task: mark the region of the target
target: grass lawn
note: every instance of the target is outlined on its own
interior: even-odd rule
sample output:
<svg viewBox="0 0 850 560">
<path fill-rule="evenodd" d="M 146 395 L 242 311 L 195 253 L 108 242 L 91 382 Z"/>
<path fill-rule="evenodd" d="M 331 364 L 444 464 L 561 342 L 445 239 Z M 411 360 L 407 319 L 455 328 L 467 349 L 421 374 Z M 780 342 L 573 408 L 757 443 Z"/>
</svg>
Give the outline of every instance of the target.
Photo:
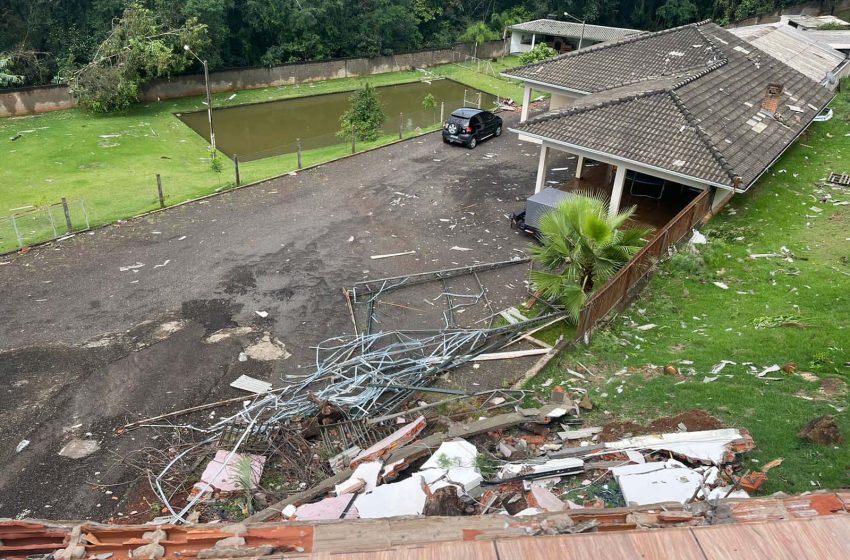
<svg viewBox="0 0 850 560">
<path fill-rule="evenodd" d="M 749 429 L 758 447 L 743 462 L 752 470 L 777 457 L 785 458 L 781 467 L 771 471 L 764 492 L 793 492 L 850 486 L 850 416 L 847 389 L 850 378 L 850 206 L 833 204 L 850 200 L 850 187 L 819 188 L 830 171 L 850 172 L 850 94 L 844 93 L 832 103 L 836 116 L 828 123 L 816 123 L 772 168 L 750 193 L 736 197 L 730 206 L 703 228 L 709 244 L 698 246 L 698 255 L 686 248 L 663 264 L 639 299 L 597 333 L 589 346 L 565 353 L 528 384 L 534 388 L 552 377 L 556 383 L 587 388 L 595 407 L 586 420 L 592 426 L 615 420 L 630 420 L 645 424 L 656 418 L 694 409 L 705 409 L 729 425 Z M 838 446 L 819 446 L 803 442 L 795 435 L 810 419 L 825 414 L 833 415 L 846 440 Z M 579 370 L 582 363 L 597 375 L 582 383 L 566 373 L 566 367 Z M 797 373 L 771 372 L 760 378 L 756 375 L 772 365 L 796 364 Z M 668 376 L 660 370 L 669 363 L 679 369 L 680 376 Z M 783 246 L 788 252 L 773 258 L 751 258 L 750 254 L 783 253 Z M 735 361 L 713 375 L 710 370 L 723 360 Z M 637 328 L 652 324 L 657 326 L 644 330 Z"/>
<path fill-rule="evenodd" d="M 188 98 L 140 104 L 122 115 L 94 116 L 75 109 L 25 117 L 0 119 L 0 140 L 3 144 L 0 171 L 0 252 L 17 249 L 17 242 L 7 217 L 11 209 L 57 203 L 63 196 L 71 200 L 84 199 L 92 225 L 104 224 L 155 209 L 159 206 L 155 175 L 161 174 L 167 206 L 233 186 L 234 178 L 230 160 L 223 157 L 224 168 L 220 175 L 211 168 L 206 142 L 172 114 L 203 109 L 202 97 Z M 415 81 L 422 77 L 422 72 L 407 71 L 373 75 L 366 78 L 348 78 L 304 84 L 218 94 L 214 96 L 213 106 L 219 107 L 358 89 L 366 81 L 379 86 Z M 454 65 L 447 65 L 429 70 L 493 94 L 512 97 L 517 86 L 500 79 Z M 242 182 L 253 182 L 296 170 L 296 159 L 294 155 L 276 157 L 241 165 Z M 18 223 L 28 244 L 49 238 L 51 233 L 47 214 L 39 214 L 35 220 Z M 342 143 L 336 146 L 303 152 L 304 166 L 330 161 L 350 152 L 350 146 Z M 398 137 L 389 135 L 375 142 L 358 144 L 358 151 L 390 142 Z M 497 71 L 518 64 L 517 58 L 510 57 L 492 65 Z M 74 226 L 83 222 L 75 207 Z"/>
</svg>

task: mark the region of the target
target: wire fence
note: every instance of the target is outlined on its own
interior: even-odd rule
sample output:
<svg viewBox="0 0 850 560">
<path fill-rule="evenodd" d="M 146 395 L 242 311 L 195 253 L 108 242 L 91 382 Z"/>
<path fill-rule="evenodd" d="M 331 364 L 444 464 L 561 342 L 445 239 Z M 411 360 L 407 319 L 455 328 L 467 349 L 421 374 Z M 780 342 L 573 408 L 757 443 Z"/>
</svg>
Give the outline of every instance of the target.
<svg viewBox="0 0 850 560">
<path fill-rule="evenodd" d="M 438 129 L 459 101 L 436 101 L 435 106 L 426 109 L 419 103 L 409 111 L 386 115 L 386 120 L 377 138 L 364 139 L 358 134 L 340 135 L 334 132 L 314 135 L 247 153 L 235 153 L 228 157 L 220 153 L 215 161 L 207 154 L 181 161 L 163 158 L 162 167 L 143 174 L 125 173 L 118 182 L 111 178 L 98 179 L 93 177 L 68 186 L 68 191 L 53 188 L 57 199 L 48 203 L 0 211 L 0 254 L 14 251 L 89 229 L 244 185 L 284 175 L 403 139 L 411 138 Z M 492 109 L 490 98 L 475 96 L 471 88 L 465 95 L 464 103 L 476 106 L 480 101 L 482 109 Z M 66 193 L 65 206 L 60 199 Z"/>
</svg>

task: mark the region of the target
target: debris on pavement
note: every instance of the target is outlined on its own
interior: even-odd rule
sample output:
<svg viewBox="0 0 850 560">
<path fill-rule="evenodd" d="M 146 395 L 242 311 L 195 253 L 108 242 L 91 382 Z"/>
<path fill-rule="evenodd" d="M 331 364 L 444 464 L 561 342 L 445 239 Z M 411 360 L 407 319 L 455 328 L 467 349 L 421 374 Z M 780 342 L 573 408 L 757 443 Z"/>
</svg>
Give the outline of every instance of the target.
<svg viewBox="0 0 850 560">
<path fill-rule="evenodd" d="M 374 255 L 370 256 L 370 259 L 375 260 L 394 257 L 415 254 L 415 251 L 411 250 L 411 251 L 400 252 L 387 254 Z"/>
<path fill-rule="evenodd" d="M 85 440 L 76 438 L 67 442 L 61 449 L 58 454 L 61 456 L 73 459 L 82 459 L 94 453 L 100 449 L 100 443 L 95 440 Z"/>
<path fill-rule="evenodd" d="M 261 394 L 269 392 L 272 388 L 272 384 L 268 382 L 262 381 L 246 375 L 242 375 L 238 378 L 229 384 L 231 387 L 257 394 Z"/>
</svg>

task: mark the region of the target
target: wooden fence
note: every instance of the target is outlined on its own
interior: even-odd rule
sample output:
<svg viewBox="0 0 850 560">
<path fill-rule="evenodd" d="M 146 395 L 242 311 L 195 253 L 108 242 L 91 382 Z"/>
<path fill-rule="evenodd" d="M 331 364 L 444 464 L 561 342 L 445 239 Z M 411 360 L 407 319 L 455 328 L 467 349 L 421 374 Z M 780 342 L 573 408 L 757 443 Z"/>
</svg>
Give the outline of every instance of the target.
<svg viewBox="0 0 850 560">
<path fill-rule="evenodd" d="M 632 288 L 653 270 L 654 266 L 667 252 L 669 247 L 682 239 L 695 225 L 699 224 L 710 209 L 711 201 L 711 190 L 704 190 L 661 229 L 655 235 L 613 278 L 591 296 L 581 310 L 577 326 L 576 339 L 581 340 L 590 334 L 595 325 L 627 298 Z"/>
</svg>

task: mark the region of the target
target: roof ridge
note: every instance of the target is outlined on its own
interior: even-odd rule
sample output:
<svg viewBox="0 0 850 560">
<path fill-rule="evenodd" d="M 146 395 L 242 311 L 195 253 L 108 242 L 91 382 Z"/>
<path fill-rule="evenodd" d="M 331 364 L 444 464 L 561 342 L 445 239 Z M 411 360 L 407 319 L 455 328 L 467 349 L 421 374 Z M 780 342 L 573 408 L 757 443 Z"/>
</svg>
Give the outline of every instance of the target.
<svg viewBox="0 0 850 560">
<path fill-rule="evenodd" d="M 721 152 L 708 135 L 699 125 L 697 120 L 690 111 L 673 88 L 667 91 L 667 92 L 680 112 L 691 127 L 693 127 L 698 137 L 708 149 L 714 159 L 727 174 L 733 183 L 740 180 L 740 175 L 736 173 Z"/>
<path fill-rule="evenodd" d="M 670 74 L 661 74 L 645 77 L 640 77 L 627 81 L 623 81 L 601 90 L 593 90 L 590 94 L 602 93 L 615 89 L 635 84 L 679 75 L 683 75 L 683 81 L 665 89 L 670 89 L 678 87 L 700 77 L 726 63 L 725 55 L 722 60 L 709 66 L 702 64 L 698 64 L 680 69 Z M 696 70 L 701 70 L 690 77 L 684 75 Z"/>
<path fill-rule="evenodd" d="M 652 90 L 629 94 L 619 97 L 595 103 L 583 105 L 578 107 L 569 107 L 545 114 L 522 122 L 517 126 L 535 124 L 577 114 L 620 104 L 630 101 L 664 93 L 668 90 L 665 86 Z"/>
<path fill-rule="evenodd" d="M 567 21 L 555 20 L 548 18 L 538 18 L 536 19 L 507 26 L 511 28 L 538 22 L 554 22 L 575 25 L 583 25 L 580 23 L 571 22 Z M 630 31 L 636 31 L 642 33 L 647 33 L 647 31 L 634 28 L 627 28 L 616 26 L 610 26 L 590 23 L 586 23 L 585 26 L 606 29 L 610 29 Z"/>
<path fill-rule="evenodd" d="M 723 50 L 718 47 L 711 38 L 707 36 L 699 26 L 695 27 L 697 33 L 707 41 L 710 47 L 715 53 L 718 57 L 722 59 L 726 59 L 726 55 Z M 706 24 L 711 23 L 709 19 L 702 23 Z M 730 35 L 735 36 L 731 33 L 726 30 Z M 737 40 L 741 38 L 736 37 Z"/>
<path fill-rule="evenodd" d="M 712 22 L 708 19 L 700 22 L 691 23 L 675 27 L 653 32 L 648 32 L 642 31 L 617 40 L 609 41 L 600 43 L 538 62 L 518 67 L 511 70 L 536 68 L 571 57 L 577 57 L 589 53 L 612 47 L 630 43 L 670 33 L 677 32 L 690 27 L 697 29 L 701 26 Z M 505 74 L 510 75 L 510 71 L 506 71 Z M 716 49 L 712 42 L 711 46 Z"/>
</svg>

